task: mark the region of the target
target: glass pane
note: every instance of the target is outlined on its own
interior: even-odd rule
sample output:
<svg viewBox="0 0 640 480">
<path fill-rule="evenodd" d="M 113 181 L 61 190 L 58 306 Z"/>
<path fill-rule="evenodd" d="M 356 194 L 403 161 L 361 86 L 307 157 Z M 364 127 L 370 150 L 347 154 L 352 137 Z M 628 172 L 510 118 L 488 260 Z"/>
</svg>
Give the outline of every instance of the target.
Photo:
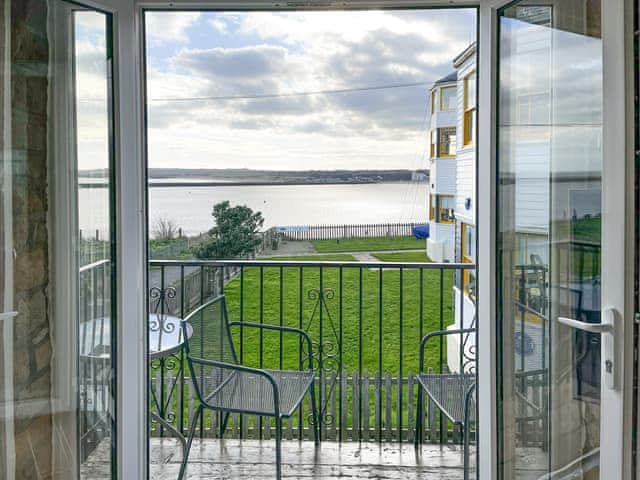
<svg viewBox="0 0 640 480">
<path fill-rule="evenodd" d="M 465 109 L 475 108 L 476 104 L 476 76 L 475 72 L 466 77 L 465 82 L 466 93 L 465 98 Z"/>
<path fill-rule="evenodd" d="M 433 129 L 430 133 L 430 156 L 433 160 L 437 155 L 436 149 L 437 139 L 437 129 Z"/>
<path fill-rule="evenodd" d="M 476 134 L 475 130 L 476 128 L 476 108 L 464 112 L 464 142 L 466 146 L 475 142 Z"/>
<path fill-rule="evenodd" d="M 502 355 L 502 466 L 505 478 L 543 478 L 599 479 L 600 385 L 600 336 L 560 325 L 558 317 L 569 317 L 588 322 L 600 322 L 600 271 L 602 140 L 602 52 L 599 2 L 557 1 L 543 7 L 521 2 L 504 10 L 500 18 L 499 101 L 499 186 L 498 195 L 501 316 L 499 320 Z"/>
<path fill-rule="evenodd" d="M 107 15 L 81 10 L 75 4 L 58 1 L 36 0 L 7 0 L 0 9 L 0 124 L 0 276 L 0 478 L 8 480 L 46 478 L 77 479 L 79 470 L 85 478 L 111 478 L 111 384 L 113 380 L 110 341 L 99 346 L 97 339 L 110 337 L 111 299 L 111 170 L 112 166 L 110 92 L 107 58 L 109 37 Z M 86 319 L 104 318 L 99 328 L 83 330 L 80 326 Z M 92 461 L 98 454 L 107 461 L 98 469 Z"/>
<path fill-rule="evenodd" d="M 77 126 L 76 130 L 79 240 L 78 246 L 79 268 L 78 281 L 79 307 L 79 421 L 81 478 L 95 478 L 95 471 L 87 464 L 100 460 L 105 478 L 109 478 L 109 461 L 112 419 L 110 410 L 112 365 L 111 359 L 112 319 L 112 304 L 111 197 L 112 192 L 111 169 L 111 133 L 109 64 L 107 47 L 108 35 L 107 19 L 104 14 L 90 11 L 75 11 L 74 18 L 76 109 Z"/>
<path fill-rule="evenodd" d="M 455 220 L 454 214 L 455 202 L 455 197 L 451 196 L 439 196 L 440 218 L 440 222 L 454 222 Z"/>
<path fill-rule="evenodd" d="M 476 242 L 475 227 L 467 224 L 463 224 L 463 236 L 462 240 L 463 244 L 463 260 L 471 262 L 474 262 L 476 258 Z"/>
<path fill-rule="evenodd" d="M 455 86 L 449 87 L 442 88 L 441 93 L 441 110 L 446 111 L 450 111 L 455 109 L 457 100 L 456 87 Z"/>
<path fill-rule="evenodd" d="M 456 154 L 456 127 L 446 127 L 440 129 L 440 157 L 453 156 Z"/>
</svg>

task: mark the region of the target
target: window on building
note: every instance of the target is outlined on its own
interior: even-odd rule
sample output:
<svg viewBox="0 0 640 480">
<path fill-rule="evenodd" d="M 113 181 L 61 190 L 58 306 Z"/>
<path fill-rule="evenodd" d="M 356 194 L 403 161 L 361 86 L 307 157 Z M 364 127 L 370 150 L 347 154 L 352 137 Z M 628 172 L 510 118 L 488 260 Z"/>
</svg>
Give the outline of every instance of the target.
<svg viewBox="0 0 640 480">
<path fill-rule="evenodd" d="M 463 263 L 475 263 L 476 255 L 476 230 L 474 226 L 465 223 L 461 223 L 461 245 L 462 249 L 461 254 Z M 476 272 L 472 269 L 465 269 L 463 276 L 463 289 L 465 293 L 471 297 L 475 297 L 476 293 Z"/>
<path fill-rule="evenodd" d="M 430 197 L 430 212 L 429 219 L 432 221 L 436 221 L 439 223 L 453 223 L 454 221 L 455 197 L 451 195 L 442 195 L 432 194 Z"/>
<path fill-rule="evenodd" d="M 440 157 L 450 157 L 456 154 L 456 127 L 446 127 L 440 129 L 439 154 Z"/>
<path fill-rule="evenodd" d="M 475 141 L 476 117 L 476 73 L 473 72 L 464 78 L 464 117 L 463 121 L 464 135 L 464 144 L 467 145 L 471 144 Z"/>
<path fill-rule="evenodd" d="M 433 129 L 430 133 L 430 158 L 432 159 L 436 158 L 437 154 L 437 148 L 436 150 L 437 142 L 437 129 Z"/>
<path fill-rule="evenodd" d="M 431 114 L 433 115 L 436 111 L 436 90 L 434 89 L 431 93 Z"/>
<path fill-rule="evenodd" d="M 435 220 L 435 216 L 436 202 L 435 195 L 431 194 L 429 197 L 429 218 L 430 222 Z"/>
<path fill-rule="evenodd" d="M 450 111 L 455 110 L 456 100 L 456 89 L 455 85 L 450 87 L 445 87 L 441 88 L 440 93 L 441 91 L 440 100 L 440 111 Z"/>
<path fill-rule="evenodd" d="M 438 198 L 438 217 L 440 223 L 453 223 L 455 219 L 454 220 L 455 196 L 449 196 L 439 195 Z"/>
</svg>

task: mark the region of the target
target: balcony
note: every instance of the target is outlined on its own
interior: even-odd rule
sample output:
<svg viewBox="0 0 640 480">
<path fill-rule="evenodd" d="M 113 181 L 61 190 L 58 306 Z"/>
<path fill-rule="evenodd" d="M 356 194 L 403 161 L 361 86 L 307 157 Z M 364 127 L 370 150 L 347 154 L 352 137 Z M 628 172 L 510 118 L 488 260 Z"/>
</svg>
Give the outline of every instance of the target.
<svg viewBox="0 0 640 480">
<path fill-rule="evenodd" d="M 456 275 L 461 269 L 474 267 L 454 264 L 437 264 L 274 261 L 196 262 L 151 261 L 150 266 L 150 311 L 184 317 L 207 300 L 224 293 L 229 307 L 230 320 L 269 323 L 300 328 L 308 332 L 314 344 L 320 414 L 322 418 L 321 440 L 336 441 L 414 442 L 414 414 L 419 340 L 427 333 L 445 328 L 454 323 L 453 287 Z M 260 334 L 241 330 L 234 339 L 241 363 L 253 367 L 296 369 L 307 360 L 307 353 L 299 344 L 274 332 Z M 178 355 L 152 362 L 152 386 L 161 393 L 158 401 L 176 416 L 176 428 L 185 431 L 189 409 L 194 400 L 188 380 L 180 375 L 174 389 L 170 388 L 183 359 Z M 259 418 L 231 417 L 228 436 L 243 439 L 259 439 L 272 437 L 273 426 Z M 285 426 L 285 438 L 292 440 L 312 440 L 312 432 L 306 420 L 308 405 L 304 405 L 302 413 Z M 425 430 L 425 441 L 455 443 L 457 434 L 433 417 Z M 446 349 L 427 352 L 428 367 L 435 369 L 446 368 Z M 204 438 L 217 438 L 219 419 L 214 416 L 206 420 L 200 434 Z M 165 436 L 163 429 L 151 425 L 152 436 Z"/>
<path fill-rule="evenodd" d="M 208 300 L 222 294 L 226 295 L 231 320 L 290 326 L 304 329 L 313 340 L 317 398 L 321 420 L 321 446 L 316 453 L 309 417 L 310 407 L 306 401 L 296 416 L 284 422 L 284 475 L 310 470 L 328 479 L 353 474 L 367 479 L 370 466 L 389 472 L 389 478 L 403 477 L 416 478 L 429 472 L 432 478 L 462 478 L 462 434 L 425 395 L 422 446 L 416 453 L 414 447 L 418 385 L 417 379 L 420 338 L 431 332 L 470 325 L 475 314 L 468 296 L 460 295 L 463 270 L 474 270 L 473 264 L 431 263 L 302 261 L 191 261 L 151 260 L 149 266 L 149 311 L 161 315 L 183 318 Z M 232 463 L 237 477 L 272 478 L 275 425 L 266 417 L 232 414 L 221 443 L 221 415 L 206 412 L 197 432 L 189 474 L 216 476 Z M 179 351 L 150 361 L 149 409 L 171 422 L 168 428 L 152 420 L 149 424 L 152 470 L 161 478 L 174 478 L 181 460 L 181 444 L 174 439 L 176 431 L 184 435 L 198 402 L 187 371 L 184 351 Z M 308 353 L 296 339 L 288 339 L 278 332 L 257 333 L 240 329 L 233 339 L 242 364 L 256 367 L 294 369 L 308 361 Z M 101 422 L 105 421 L 99 364 L 88 362 L 85 366 L 87 388 L 83 389 L 84 411 L 97 410 L 83 422 L 84 451 L 92 452 L 86 464 L 89 469 L 101 464 L 100 457 L 109 458 L 100 442 Z M 439 372 L 456 371 L 475 346 L 475 338 L 467 345 L 458 336 L 433 343 L 426 351 L 425 370 Z M 104 261 L 83 268 L 83 314 L 88 319 L 100 317 L 104 307 Z M 543 419 L 532 414 L 522 416 L 522 431 L 532 447 L 544 448 Z M 534 371 L 522 385 L 525 398 L 539 399 L 544 382 Z M 521 269 L 529 299 L 521 306 L 532 311 L 534 282 L 530 269 Z"/>
</svg>

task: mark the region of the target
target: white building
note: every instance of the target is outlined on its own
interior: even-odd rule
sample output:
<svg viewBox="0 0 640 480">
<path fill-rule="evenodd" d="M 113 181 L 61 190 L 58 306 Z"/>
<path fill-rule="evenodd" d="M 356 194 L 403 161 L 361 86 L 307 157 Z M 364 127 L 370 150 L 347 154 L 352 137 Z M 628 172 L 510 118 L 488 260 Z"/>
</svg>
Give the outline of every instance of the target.
<svg viewBox="0 0 640 480">
<path fill-rule="evenodd" d="M 454 236 L 455 251 L 453 261 L 464 263 L 476 263 L 476 184 L 475 180 L 477 164 L 476 159 L 476 113 L 477 109 L 476 92 L 476 44 L 472 43 L 452 61 L 456 72 L 456 91 L 455 126 L 457 139 L 454 165 L 455 171 Z M 465 270 L 454 286 L 454 298 L 455 322 L 449 329 L 469 328 L 475 316 L 476 276 L 475 270 Z M 452 336 L 447 339 L 448 357 L 448 366 L 453 371 L 459 371 L 459 336 Z M 475 339 L 470 337 L 467 341 L 467 348 L 474 348 Z"/>
<path fill-rule="evenodd" d="M 429 155 L 430 167 L 429 236 L 427 240 L 427 255 L 435 262 L 452 262 L 455 257 L 455 224 L 454 215 L 456 188 L 456 117 L 458 100 L 457 85 L 457 73 L 453 72 L 434 83 L 429 93 L 430 97 L 430 115 L 429 134 L 430 146 Z"/>
</svg>

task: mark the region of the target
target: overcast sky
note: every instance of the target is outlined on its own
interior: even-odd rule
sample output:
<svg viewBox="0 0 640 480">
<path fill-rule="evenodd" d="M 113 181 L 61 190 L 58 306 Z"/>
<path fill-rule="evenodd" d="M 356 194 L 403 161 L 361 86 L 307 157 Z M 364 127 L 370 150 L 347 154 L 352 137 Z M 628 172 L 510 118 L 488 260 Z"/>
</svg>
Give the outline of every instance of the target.
<svg viewBox="0 0 640 480">
<path fill-rule="evenodd" d="M 450 10 L 280 13 L 160 12 L 147 13 L 147 47 L 149 118 L 149 167 L 198 168 L 315 169 L 425 168 L 428 143 L 426 111 L 429 84 L 453 70 L 452 59 L 475 39 L 475 10 Z"/>
</svg>

